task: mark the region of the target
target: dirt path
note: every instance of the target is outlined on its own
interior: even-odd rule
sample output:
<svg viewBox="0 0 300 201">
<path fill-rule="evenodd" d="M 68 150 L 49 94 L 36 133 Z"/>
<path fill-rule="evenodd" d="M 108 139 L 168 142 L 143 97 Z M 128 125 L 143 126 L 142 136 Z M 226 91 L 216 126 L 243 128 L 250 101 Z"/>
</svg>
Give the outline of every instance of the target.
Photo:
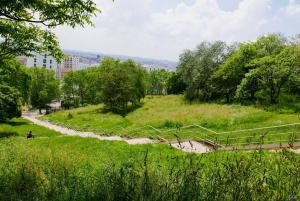
<svg viewBox="0 0 300 201">
<path fill-rule="evenodd" d="M 37 112 L 24 112 L 22 115 L 23 118 L 28 120 L 37 125 L 43 126 L 52 130 L 54 130 L 63 134 L 73 136 L 87 137 L 92 138 L 96 138 L 100 140 L 120 141 L 124 141 L 130 144 L 142 144 L 157 143 L 161 143 L 163 142 L 156 140 L 155 140 L 148 138 L 135 138 L 131 139 L 123 137 L 117 136 L 105 136 L 96 134 L 92 132 L 84 132 L 71 129 L 61 126 L 55 125 L 47 121 L 40 120 L 38 119 L 39 115 Z M 185 152 L 204 153 L 210 152 L 210 148 L 204 144 L 195 141 L 181 142 L 180 143 L 176 142 L 172 143 L 167 141 L 162 143 L 169 144 L 173 147 L 181 150 Z"/>
<path fill-rule="evenodd" d="M 85 132 L 79 131 L 65 127 L 53 124 L 47 121 L 39 120 L 38 118 L 40 115 L 36 112 L 24 112 L 22 115 L 23 118 L 28 120 L 38 125 L 43 126 L 61 133 L 66 135 L 75 136 L 94 138 L 101 140 L 118 141 L 122 141 L 126 142 L 131 145 L 136 144 L 164 143 L 181 150 L 185 152 L 192 152 L 201 154 L 206 153 L 212 151 L 211 147 L 203 143 L 193 141 L 171 142 L 163 139 L 161 141 L 148 138 L 129 138 L 117 136 L 109 136 L 101 135 L 91 132 Z M 263 149 L 273 151 L 279 150 L 283 148 L 287 148 L 296 153 L 300 154 L 300 143 L 295 143 L 293 149 L 290 149 L 289 144 L 284 144 L 280 147 L 278 147 L 278 144 L 265 144 L 260 147 Z M 219 149 L 225 151 L 240 150 L 254 150 L 258 149 L 258 146 L 252 145 L 253 146 L 233 147 L 223 147 Z"/>
</svg>

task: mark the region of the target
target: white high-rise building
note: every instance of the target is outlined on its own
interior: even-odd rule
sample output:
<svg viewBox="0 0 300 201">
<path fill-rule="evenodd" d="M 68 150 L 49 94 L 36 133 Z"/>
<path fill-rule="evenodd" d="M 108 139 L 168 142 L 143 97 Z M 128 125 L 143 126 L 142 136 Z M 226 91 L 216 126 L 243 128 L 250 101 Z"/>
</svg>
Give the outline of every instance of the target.
<svg viewBox="0 0 300 201">
<path fill-rule="evenodd" d="M 63 62 L 62 65 L 65 68 L 69 68 L 73 70 L 79 70 L 80 65 L 79 64 L 80 58 L 78 56 L 70 55 L 66 55 L 66 57 Z"/>
<path fill-rule="evenodd" d="M 51 70 L 58 71 L 60 64 L 57 63 L 56 59 L 52 57 L 49 53 L 41 53 L 43 54 L 37 53 L 32 53 L 33 56 L 29 57 L 25 56 L 20 56 L 18 57 L 21 63 L 26 66 L 29 67 L 44 67 Z"/>
<path fill-rule="evenodd" d="M 49 53 L 42 53 L 44 54 L 36 53 L 32 53 L 32 57 L 23 56 L 19 56 L 18 58 L 21 63 L 25 66 L 28 67 L 43 67 L 47 69 L 54 70 L 56 73 L 57 77 L 62 78 L 69 72 L 78 70 L 85 69 L 91 66 L 95 66 L 97 65 L 97 61 L 95 59 L 91 59 L 73 55 L 65 55 L 65 57 L 62 61 L 61 63 L 58 63 L 56 59 L 52 57 Z"/>
</svg>

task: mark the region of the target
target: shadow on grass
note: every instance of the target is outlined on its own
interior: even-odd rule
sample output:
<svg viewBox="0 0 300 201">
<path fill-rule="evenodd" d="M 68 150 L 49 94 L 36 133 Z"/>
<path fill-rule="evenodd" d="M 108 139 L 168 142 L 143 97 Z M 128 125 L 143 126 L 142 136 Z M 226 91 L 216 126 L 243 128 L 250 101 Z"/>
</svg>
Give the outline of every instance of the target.
<svg viewBox="0 0 300 201">
<path fill-rule="evenodd" d="M 29 125 L 29 123 L 23 120 L 17 119 L 13 119 L 13 120 L 2 122 L 0 122 L 0 139 L 3 138 L 7 138 L 16 136 L 20 136 L 19 135 L 15 127 L 20 126 Z"/>
<path fill-rule="evenodd" d="M 29 125 L 29 123 L 24 121 L 10 121 L 5 123 L 8 124 L 11 126 L 16 126 Z"/>
<path fill-rule="evenodd" d="M 139 108 L 140 108 L 145 104 L 142 102 L 138 104 L 130 104 L 125 108 L 127 109 L 122 109 L 114 108 L 104 107 L 100 109 L 100 112 L 105 114 L 111 112 L 115 114 L 120 115 L 123 117 L 126 117 L 129 113 L 133 112 Z"/>
<path fill-rule="evenodd" d="M 8 131 L 6 132 L 0 132 L 0 139 L 3 138 L 7 138 L 11 137 L 18 136 L 17 132 L 13 131 Z"/>
</svg>

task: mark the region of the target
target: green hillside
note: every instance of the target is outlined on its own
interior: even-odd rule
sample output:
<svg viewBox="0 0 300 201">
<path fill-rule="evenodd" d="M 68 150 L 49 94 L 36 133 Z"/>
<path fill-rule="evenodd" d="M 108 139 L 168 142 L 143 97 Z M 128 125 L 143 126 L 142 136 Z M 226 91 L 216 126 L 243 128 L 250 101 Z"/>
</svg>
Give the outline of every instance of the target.
<svg viewBox="0 0 300 201">
<path fill-rule="evenodd" d="M 14 119 L 11 123 L 0 125 L 2 132 L 8 131 L 14 131 L 20 134 L 29 129 L 39 133 L 37 138 L 28 140 L 20 136 L 5 138 L 0 138 L 0 200 L 26 201 L 49 200 L 63 201 L 68 200 L 76 201 L 99 200 L 111 201 L 116 200 L 158 200 L 162 201 L 205 200 L 248 200 L 249 196 L 253 200 L 290 200 L 291 196 L 295 197 L 299 196 L 299 168 L 300 160 L 299 155 L 286 151 L 278 153 L 270 153 L 265 151 L 249 152 L 215 152 L 203 155 L 187 154 L 166 145 L 159 144 L 137 145 L 129 145 L 124 142 L 118 142 L 102 141 L 97 139 L 63 136 L 51 130 L 33 125 L 26 121 L 19 119 Z"/>
<path fill-rule="evenodd" d="M 244 143 L 260 140 L 261 135 L 266 135 L 264 140 L 268 141 L 289 140 L 291 132 L 295 134 L 294 139 L 298 138 L 299 134 L 299 126 L 294 126 L 245 132 L 230 133 L 219 135 L 214 134 L 214 133 L 198 127 L 184 127 L 196 124 L 216 132 L 223 132 L 272 126 L 295 123 L 300 122 L 300 118 L 299 114 L 293 113 L 286 113 L 272 112 L 250 106 L 232 105 L 224 105 L 212 103 L 189 103 L 185 102 L 182 96 L 171 96 L 149 96 L 144 99 L 142 107 L 130 113 L 125 117 L 111 113 L 102 113 L 103 105 L 89 106 L 71 110 L 59 111 L 41 118 L 47 120 L 56 124 L 63 125 L 82 131 L 90 131 L 101 134 L 122 135 L 133 137 L 140 137 L 144 136 L 156 138 L 158 136 L 171 140 L 178 138 L 185 139 L 194 139 L 207 138 L 217 140 L 222 140 L 220 144 L 233 143 L 236 141 Z M 149 127 L 149 125 L 159 130 L 158 131 Z M 230 139 L 242 137 L 241 139 Z"/>
</svg>

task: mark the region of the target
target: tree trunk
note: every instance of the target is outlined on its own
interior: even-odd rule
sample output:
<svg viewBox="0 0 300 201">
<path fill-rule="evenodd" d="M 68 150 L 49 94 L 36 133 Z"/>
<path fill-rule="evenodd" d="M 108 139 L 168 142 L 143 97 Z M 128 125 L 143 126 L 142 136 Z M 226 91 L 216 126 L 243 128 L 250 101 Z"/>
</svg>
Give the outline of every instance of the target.
<svg viewBox="0 0 300 201">
<path fill-rule="evenodd" d="M 253 101 L 255 98 L 255 91 L 252 90 L 251 92 L 250 99 Z"/>
<path fill-rule="evenodd" d="M 276 104 L 277 102 L 276 94 L 274 90 L 271 90 L 270 93 L 270 103 L 272 104 Z"/>
<path fill-rule="evenodd" d="M 226 103 L 229 103 L 230 101 L 230 96 L 228 92 L 226 95 Z"/>
</svg>

